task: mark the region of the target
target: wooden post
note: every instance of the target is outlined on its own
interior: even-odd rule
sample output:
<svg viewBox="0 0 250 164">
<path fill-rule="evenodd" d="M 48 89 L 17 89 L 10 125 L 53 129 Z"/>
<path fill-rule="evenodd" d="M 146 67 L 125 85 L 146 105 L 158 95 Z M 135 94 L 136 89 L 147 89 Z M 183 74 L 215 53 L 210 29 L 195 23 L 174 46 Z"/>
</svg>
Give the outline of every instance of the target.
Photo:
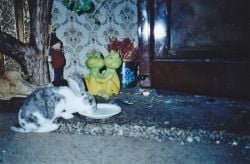
<svg viewBox="0 0 250 164">
<path fill-rule="evenodd" d="M 0 55 L 0 76 L 4 74 L 4 56 L 1 52 Z"/>
<path fill-rule="evenodd" d="M 15 15 L 16 19 L 16 24 L 17 36 L 20 41 L 24 42 L 24 28 L 23 13 L 23 0 L 14 0 Z"/>
</svg>

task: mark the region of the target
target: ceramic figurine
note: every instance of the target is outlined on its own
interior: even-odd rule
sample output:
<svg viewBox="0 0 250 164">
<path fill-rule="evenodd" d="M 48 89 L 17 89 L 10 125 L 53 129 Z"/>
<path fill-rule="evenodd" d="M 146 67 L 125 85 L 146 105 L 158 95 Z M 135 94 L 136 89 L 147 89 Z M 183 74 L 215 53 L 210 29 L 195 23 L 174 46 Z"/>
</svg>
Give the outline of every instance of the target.
<svg viewBox="0 0 250 164">
<path fill-rule="evenodd" d="M 103 76 L 100 72 L 100 70 L 103 66 L 104 68 L 104 60 L 102 54 L 99 52 L 92 52 L 88 58 L 85 63 L 89 70 L 90 70 L 88 75 L 85 78 L 86 84 L 89 91 L 92 95 L 99 95 L 99 91 L 103 89 L 103 82 L 100 80 L 98 83 L 98 79 L 103 78 Z"/>
<path fill-rule="evenodd" d="M 114 51 L 111 51 L 103 60 L 103 58 L 99 52 L 94 53 L 86 60 L 86 64 L 89 69 L 90 69 L 90 73 L 85 77 L 86 84 L 89 91 L 92 95 L 96 95 L 102 97 L 106 99 L 110 98 L 112 95 L 116 95 L 119 94 L 120 90 L 120 81 L 118 75 L 116 71 L 120 66 L 122 62 L 121 58 L 120 58 L 119 54 Z M 99 70 L 105 65 L 107 69 L 102 72 Z"/>
<path fill-rule="evenodd" d="M 65 79 L 63 77 L 63 73 L 64 67 L 66 63 L 66 61 L 63 50 L 63 45 L 62 41 L 58 39 L 55 33 L 52 33 L 51 35 L 50 44 L 48 60 L 51 63 L 54 70 L 54 80 L 53 82 L 54 86 L 62 86 L 67 85 L 67 83 Z"/>
</svg>

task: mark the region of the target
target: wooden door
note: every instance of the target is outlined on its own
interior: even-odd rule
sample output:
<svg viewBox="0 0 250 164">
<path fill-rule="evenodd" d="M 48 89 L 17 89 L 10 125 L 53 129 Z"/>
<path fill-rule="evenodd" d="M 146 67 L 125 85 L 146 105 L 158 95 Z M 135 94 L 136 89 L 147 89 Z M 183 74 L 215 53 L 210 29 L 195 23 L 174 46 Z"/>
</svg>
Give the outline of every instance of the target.
<svg viewBox="0 0 250 164">
<path fill-rule="evenodd" d="M 211 0 L 207 1 L 199 0 L 193 0 L 189 1 L 183 0 L 138 0 L 138 27 L 140 55 L 140 85 L 143 87 L 148 87 L 200 94 L 250 99 L 250 9 L 250 1 L 246 0 L 239 1 L 237 0 Z"/>
</svg>

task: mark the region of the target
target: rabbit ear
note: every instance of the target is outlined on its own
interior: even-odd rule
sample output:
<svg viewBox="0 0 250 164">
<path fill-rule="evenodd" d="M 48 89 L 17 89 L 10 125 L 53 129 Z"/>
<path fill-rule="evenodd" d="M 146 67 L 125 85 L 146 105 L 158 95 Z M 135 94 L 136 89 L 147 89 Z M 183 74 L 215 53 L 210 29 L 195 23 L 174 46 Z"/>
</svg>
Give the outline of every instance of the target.
<svg viewBox="0 0 250 164">
<path fill-rule="evenodd" d="M 75 94 L 80 96 L 81 94 L 81 93 L 85 92 L 85 87 L 83 81 L 79 76 L 75 75 L 73 76 L 75 77 L 69 77 L 68 80 L 68 84 L 71 89 L 72 89 Z"/>
</svg>

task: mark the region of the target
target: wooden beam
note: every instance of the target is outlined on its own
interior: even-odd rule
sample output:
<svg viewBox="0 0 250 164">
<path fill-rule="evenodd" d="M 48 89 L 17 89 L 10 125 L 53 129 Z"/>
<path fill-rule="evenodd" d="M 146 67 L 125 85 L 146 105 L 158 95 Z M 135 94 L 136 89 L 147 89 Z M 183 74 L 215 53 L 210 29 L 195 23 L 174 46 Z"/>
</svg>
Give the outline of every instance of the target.
<svg viewBox="0 0 250 164">
<path fill-rule="evenodd" d="M 15 11 L 16 23 L 17 36 L 20 41 L 24 42 L 24 27 L 23 12 L 23 0 L 14 0 L 14 7 Z"/>
<path fill-rule="evenodd" d="M 0 55 L 0 76 L 4 74 L 4 56 L 1 52 Z"/>
</svg>

